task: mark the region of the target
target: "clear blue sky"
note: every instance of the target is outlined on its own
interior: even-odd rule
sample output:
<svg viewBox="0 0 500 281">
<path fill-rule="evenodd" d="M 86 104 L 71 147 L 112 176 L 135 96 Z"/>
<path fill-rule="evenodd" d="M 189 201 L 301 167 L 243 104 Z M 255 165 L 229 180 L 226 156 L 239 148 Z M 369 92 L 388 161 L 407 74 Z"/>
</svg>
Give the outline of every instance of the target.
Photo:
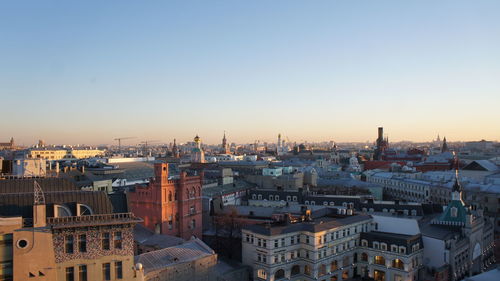
<svg viewBox="0 0 500 281">
<path fill-rule="evenodd" d="M 451 140 L 500 139 L 500 1 L 399 1 L 292 1 L 288 0 L 236 1 L 16 1 L 0 1 L 0 100 L 2 116 L 0 123 L 0 142 L 15 137 L 20 143 L 33 144 L 40 138 L 50 143 L 112 143 L 114 137 L 135 136 L 133 142 L 148 139 L 188 141 L 197 133 L 208 143 L 217 143 L 226 129 L 230 141 L 274 140 L 279 132 L 294 140 L 373 141 L 376 137 L 376 127 L 383 124 L 391 140 L 429 140 L 439 133 Z"/>
</svg>

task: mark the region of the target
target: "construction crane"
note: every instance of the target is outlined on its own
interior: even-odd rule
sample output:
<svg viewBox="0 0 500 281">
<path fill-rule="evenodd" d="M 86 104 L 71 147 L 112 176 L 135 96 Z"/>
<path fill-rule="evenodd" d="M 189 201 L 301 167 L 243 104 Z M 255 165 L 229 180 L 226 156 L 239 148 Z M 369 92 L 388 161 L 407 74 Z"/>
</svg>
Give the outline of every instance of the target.
<svg viewBox="0 0 500 281">
<path fill-rule="evenodd" d="M 117 139 L 119 148 L 118 150 L 120 154 L 121 152 L 121 141 L 123 140 L 136 138 L 134 137 L 120 137 L 122 138 L 117 138 L 113 139 L 116 141 Z"/>
<path fill-rule="evenodd" d="M 145 157 L 147 155 L 146 151 L 147 152 L 148 143 L 149 144 L 156 142 L 159 142 L 159 140 L 147 140 L 143 141 L 140 143 L 144 145 L 144 148 L 143 153 Z"/>
</svg>

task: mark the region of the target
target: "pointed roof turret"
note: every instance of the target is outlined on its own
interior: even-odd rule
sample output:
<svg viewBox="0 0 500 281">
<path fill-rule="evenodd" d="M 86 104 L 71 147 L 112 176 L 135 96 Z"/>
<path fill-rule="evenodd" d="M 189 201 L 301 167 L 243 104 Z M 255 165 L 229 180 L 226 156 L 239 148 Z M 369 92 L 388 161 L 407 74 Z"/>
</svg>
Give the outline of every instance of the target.
<svg viewBox="0 0 500 281">
<path fill-rule="evenodd" d="M 446 152 L 448 151 L 448 147 L 446 137 L 445 138 L 444 136 L 443 141 L 441 152 Z"/>
</svg>

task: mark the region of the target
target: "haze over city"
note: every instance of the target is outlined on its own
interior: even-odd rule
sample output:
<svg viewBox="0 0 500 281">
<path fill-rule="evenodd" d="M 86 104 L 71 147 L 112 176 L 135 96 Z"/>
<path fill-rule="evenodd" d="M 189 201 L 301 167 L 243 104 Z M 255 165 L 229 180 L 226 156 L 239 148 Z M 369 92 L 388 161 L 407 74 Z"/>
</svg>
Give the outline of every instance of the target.
<svg viewBox="0 0 500 281">
<path fill-rule="evenodd" d="M 356 1 L 151 1 L 139 1 L 1 1 L 0 6 L 0 92 L 4 117 L 0 122 L 3 138 L 15 137 L 18 143 L 30 145 L 43 138 L 47 143 L 111 144 L 114 137 L 131 136 L 147 139 L 190 141 L 198 133 L 206 143 L 218 143 L 226 130 L 231 142 L 244 143 L 259 140 L 274 141 L 278 132 L 296 141 L 374 141 L 374 127 L 384 126 L 391 140 L 431 141 L 439 134 L 452 140 L 500 140 L 500 83 L 500 32 L 500 1 L 364 1 L 362 5 Z"/>
</svg>

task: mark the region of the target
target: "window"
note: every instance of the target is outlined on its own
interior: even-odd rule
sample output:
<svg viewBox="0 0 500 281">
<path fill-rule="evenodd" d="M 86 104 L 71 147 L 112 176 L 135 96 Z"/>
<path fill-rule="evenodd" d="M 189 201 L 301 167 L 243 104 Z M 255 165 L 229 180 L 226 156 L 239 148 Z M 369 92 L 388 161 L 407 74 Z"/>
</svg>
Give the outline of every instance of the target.
<svg viewBox="0 0 500 281">
<path fill-rule="evenodd" d="M 375 256 L 374 259 L 374 263 L 380 265 L 385 265 L 385 258 L 382 256 Z"/>
<path fill-rule="evenodd" d="M 279 243 L 278 245 L 279 241 L 280 240 L 274 240 L 274 246 L 275 248 L 279 247 Z"/>
<path fill-rule="evenodd" d="M 117 249 L 122 249 L 122 240 L 123 240 L 122 236 L 122 232 L 115 232 L 114 237 L 114 248 Z"/>
<path fill-rule="evenodd" d="M 79 281 L 85 281 L 89 280 L 87 278 L 87 266 L 85 265 L 80 265 L 79 268 Z"/>
<path fill-rule="evenodd" d="M 349 265 L 350 263 L 350 257 L 348 256 L 344 256 L 342 266 L 345 267 Z"/>
<path fill-rule="evenodd" d="M 407 247 L 401 246 L 399 248 L 399 253 L 402 254 L 406 254 L 406 248 Z"/>
<path fill-rule="evenodd" d="M 295 203 L 297 200 L 297 196 L 293 196 L 292 199 Z"/>
<path fill-rule="evenodd" d="M 89 215 L 93 215 L 93 211 L 92 210 L 89 206 L 82 204 L 78 204 L 78 215 L 81 216 Z M 104 189 L 105 191 L 105 188 L 101 188 Z"/>
<path fill-rule="evenodd" d="M 122 261 L 116 261 L 115 264 L 115 278 L 117 279 L 121 279 L 123 278 Z"/>
<path fill-rule="evenodd" d="M 398 246 L 396 245 L 391 245 L 391 251 L 394 252 L 398 252 Z"/>
<path fill-rule="evenodd" d="M 363 252 L 361 255 L 361 261 L 366 262 L 368 261 L 368 254 Z"/>
<path fill-rule="evenodd" d="M 458 209 L 456 207 L 452 207 L 450 211 L 451 217 L 457 217 L 458 215 Z"/>
<path fill-rule="evenodd" d="M 196 222 L 194 218 L 193 220 L 191 220 L 190 228 L 193 229 L 197 228 L 196 227 Z"/>
<path fill-rule="evenodd" d="M 319 272 L 319 276 L 327 275 L 326 274 L 326 265 L 322 264 L 320 266 Z"/>
<path fill-rule="evenodd" d="M 75 280 L 74 275 L 74 267 L 67 267 L 65 271 L 66 271 L 66 281 L 73 281 Z"/>
<path fill-rule="evenodd" d="M 110 263 L 103 263 L 102 266 L 102 279 L 105 280 L 111 280 L 111 272 Z"/>
<path fill-rule="evenodd" d="M 109 232 L 105 232 L 101 234 L 102 236 L 101 235 L 102 242 L 101 240 L 102 249 L 105 250 L 109 250 L 110 248 L 110 234 Z"/>
<path fill-rule="evenodd" d="M 332 271 L 332 272 L 336 270 L 337 270 L 338 266 L 337 260 L 333 260 L 335 261 L 332 261 L 330 267 L 330 271 Z"/>
<path fill-rule="evenodd" d="M 300 266 L 298 265 L 294 265 L 291 270 L 291 274 L 292 276 L 300 274 Z"/>
<path fill-rule="evenodd" d="M 284 270 L 282 269 L 278 269 L 280 270 L 276 271 L 274 278 L 274 280 L 276 280 L 284 278 L 285 274 Z"/>
<path fill-rule="evenodd" d="M 311 269 L 309 265 L 305 265 L 304 268 L 304 274 L 307 275 L 311 275 Z"/>
<path fill-rule="evenodd" d="M 257 274 L 258 278 L 263 279 L 267 279 L 267 274 L 265 270 L 263 269 L 259 269 L 257 272 Z"/>
<path fill-rule="evenodd" d="M 78 244 L 79 242 L 78 248 L 79 246 L 79 252 L 86 252 L 87 250 L 87 246 L 86 248 L 87 243 L 86 234 L 83 234 L 79 235 L 79 240 Z"/>
<path fill-rule="evenodd" d="M 67 253 L 72 254 L 74 251 L 74 236 L 72 235 L 66 235 L 65 238 L 65 253 Z"/>
<path fill-rule="evenodd" d="M 398 259 L 394 259 L 392 262 L 392 266 L 393 268 L 397 268 L 403 270 L 404 270 L 404 262 L 402 260 Z"/>
</svg>

